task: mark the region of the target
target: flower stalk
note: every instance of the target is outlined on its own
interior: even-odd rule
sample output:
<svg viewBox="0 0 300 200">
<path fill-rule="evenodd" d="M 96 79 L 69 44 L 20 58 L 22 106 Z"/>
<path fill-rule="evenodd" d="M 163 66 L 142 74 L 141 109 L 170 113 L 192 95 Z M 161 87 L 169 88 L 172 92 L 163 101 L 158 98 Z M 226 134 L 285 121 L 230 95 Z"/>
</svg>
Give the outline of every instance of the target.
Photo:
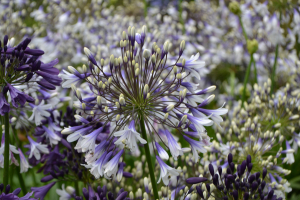
<svg viewBox="0 0 300 200">
<path fill-rule="evenodd" d="M 149 147 L 149 143 L 147 139 L 146 129 L 145 128 L 144 117 L 141 113 L 140 116 L 140 125 L 142 136 L 147 142 L 148 143 L 144 144 L 145 149 L 146 159 L 148 164 L 150 176 L 153 190 L 154 197 L 155 199 L 159 199 L 157 187 L 157 184 L 155 178 L 154 168 L 152 163 L 150 151 Z"/>
<path fill-rule="evenodd" d="M 253 56 L 253 54 L 251 54 L 251 58 L 248 66 L 247 67 L 246 74 L 244 80 L 243 88 L 242 99 L 242 106 L 243 108 L 244 104 L 246 97 L 246 88 L 248 81 L 251 69 L 251 66 L 254 59 Z"/>
<path fill-rule="evenodd" d="M 5 113 L 4 117 L 5 133 L 5 141 L 4 158 L 4 168 L 3 179 L 3 183 L 5 186 L 8 185 L 9 173 L 9 113 Z"/>
</svg>

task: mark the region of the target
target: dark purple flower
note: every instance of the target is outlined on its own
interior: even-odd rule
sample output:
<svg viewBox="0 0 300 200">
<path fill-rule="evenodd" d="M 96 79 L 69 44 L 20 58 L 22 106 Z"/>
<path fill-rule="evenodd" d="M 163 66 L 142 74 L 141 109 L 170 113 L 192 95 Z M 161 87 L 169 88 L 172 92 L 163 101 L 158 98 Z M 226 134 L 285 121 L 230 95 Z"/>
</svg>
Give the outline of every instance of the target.
<svg viewBox="0 0 300 200">
<path fill-rule="evenodd" d="M 208 179 L 204 177 L 191 177 L 193 178 L 189 178 L 185 181 L 189 184 L 195 184 L 207 181 Z"/>
<path fill-rule="evenodd" d="M 13 106 L 17 108 L 18 107 L 17 103 L 19 103 L 22 107 L 27 102 L 25 101 L 30 102 L 34 102 L 34 98 L 33 98 L 26 94 L 18 90 L 11 85 L 12 84 L 7 83 L 8 89 L 10 93 L 12 104 Z"/>
<path fill-rule="evenodd" d="M 57 182 L 53 182 L 49 184 L 41 187 L 32 187 L 31 190 L 35 193 L 34 196 L 36 198 L 40 198 L 40 200 L 43 200 L 45 196 L 48 192 L 56 183 Z"/>
</svg>

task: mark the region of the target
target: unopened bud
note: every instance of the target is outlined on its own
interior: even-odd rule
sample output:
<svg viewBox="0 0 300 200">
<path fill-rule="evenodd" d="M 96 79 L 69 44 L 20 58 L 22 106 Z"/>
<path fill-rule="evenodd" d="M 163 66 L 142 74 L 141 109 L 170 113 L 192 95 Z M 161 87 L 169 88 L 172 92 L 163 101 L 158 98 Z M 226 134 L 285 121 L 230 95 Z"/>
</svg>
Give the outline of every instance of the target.
<svg viewBox="0 0 300 200">
<path fill-rule="evenodd" d="M 119 121 L 120 119 L 120 115 L 119 113 L 116 117 L 116 121 Z"/>
<path fill-rule="evenodd" d="M 87 72 L 87 68 L 86 65 L 83 65 L 82 68 L 83 73 L 86 73 Z"/>
<path fill-rule="evenodd" d="M 143 90 L 144 94 L 147 94 L 149 91 L 149 87 L 147 83 L 144 87 L 144 92 Z"/>
<path fill-rule="evenodd" d="M 135 76 L 138 76 L 140 72 L 140 69 L 138 67 L 135 71 Z"/>
<path fill-rule="evenodd" d="M 104 110 L 104 112 L 108 112 L 108 107 L 106 106 Z"/>
<path fill-rule="evenodd" d="M 169 112 L 174 109 L 174 104 L 170 104 L 172 105 L 168 105 L 167 108 L 167 112 Z"/>
<path fill-rule="evenodd" d="M 119 101 L 121 105 L 125 105 L 125 100 L 122 96 L 121 98 L 120 96 Z"/>
<path fill-rule="evenodd" d="M 181 123 L 184 124 L 185 123 L 187 119 L 187 115 L 183 115 L 181 119 Z"/>
<path fill-rule="evenodd" d="M 82 109 L 85 110 L 86 108 L 86 104 L 84 103 L 82 103 Z"/>
<path fill-rule="evenodd" d="M 177 66 L 175 65 L 173 68 L 173 72 L 176 74 L 178 70 Z"/>
<path fill-rule="evenodd" d="M 235 1 L 231 1 L 233 2 L 230 2 L 229 6 L 229 10 L 234 14 L 239 16 L 241 13 L 241 11 L 239 3 Z"/>
<path fill-rule="evenodd" d="M 143 53 L 143 56 L 146 60 L 150 60 L 149 59 L 151 55 L 151 54 L 150 50 L 146 49 L 145 49 Z"/>
<path fill-rule="evenodd" d="M 101 105 L 101 96 L 97 96 L 97 104 L 100 105 Z"/>
<path fill-rule="evenodd" d="M 182 74 L 180 73 L 179 72 L 176 76 L 176 78 L 180 80 L 181 78 L 182 80 Z"/>
<path fill-rule="evenodd" d="M 82 100 L 81 92 L 80 92 L 78 88 L 76 91 L 77 98 L 80 100 Z"/>
<path fill-rule="evenodd" d="M 165 113 L 164 118 L 165 121 L 169 116 L 169 113 Z"/>
</svg>

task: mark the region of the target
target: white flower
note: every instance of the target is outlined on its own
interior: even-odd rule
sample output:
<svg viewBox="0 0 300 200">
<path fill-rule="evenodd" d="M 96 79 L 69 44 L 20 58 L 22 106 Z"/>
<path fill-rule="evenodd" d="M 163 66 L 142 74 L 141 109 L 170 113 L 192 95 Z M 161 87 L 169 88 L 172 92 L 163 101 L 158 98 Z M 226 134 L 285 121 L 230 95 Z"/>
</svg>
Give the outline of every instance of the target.
<svg viewBox="0 0 300 200">
<path fill-rule="evenodd" d="M 122 130 L 114 133 L 114 136 L 118 137 L 121 136 L 115 143 L 117 145 L 124 147 L 124 142 L 128 148 L 133 152 L 136 152 L 138 149 L 137 140 L 139 140 L 142 144 L 146 144 L 148 142 L 139 136 L 141 135 L 135 130 L 135 123 L 133 119 L 128 126 L 129 127 L 125 130 Z"/>
<path fill-rule="evenodd" d="M 38 160 L 40 160 L 41 157 L 40 152 L 47 154 L 49 154 L 49 150 L 46 145 L 39 143 L 38 143 L 34 141 L 28 136 L 28 139 L 30 143 L 30 153 L 29 158 L 31 158 L 34 154 L 34 157 Z"/>
<path fill-rule="evenodd" d="M 164 163 L 159 156 L 156 156 L 156 158 L 160 166 L 160 175 L 159 179 L 157 183 L 161 183 L 160 182 L 162 178 L 164 184 L 167 185 L 169 185 L 170 177 L 177 176 L 179 176 L 180 171 L 173 168 Z"/>
<path fill-rule="evenodd" d="M 20 173 L 23 173 L 28 171 L 28 168 L 32 168 L 29 164 L 25 157 L 20 148 L 17 150 L 19 150 L 20 162 Z"/>
<path fill-rule="evenodd" d="M 60 200 L 68 200 L 72 198 L 71 194 L 68 193 L 65 189 L 65 184 L 62 184 L 62 190 L 58 189 L 56 189 L 56 193 L 60 196 L 59 199 Z"/>
<path fill-rule="evenodd" d="M 38 125 L 40 125 L 42 120 L 46 119 L 45 118 L 45 117 L 49 117 L 50 115 L 50 114 L 47 110 L 51 109 L 52 107 L 52 105 L 48 104 L 44 105 L 45 103 L 43 99 L 39 105 L 35 105 L 30 103 L 29 105 L 33 108 L 31 117 L 28 119 L 31 121 L 35 120 L 35 124 Z"/>
</svg>

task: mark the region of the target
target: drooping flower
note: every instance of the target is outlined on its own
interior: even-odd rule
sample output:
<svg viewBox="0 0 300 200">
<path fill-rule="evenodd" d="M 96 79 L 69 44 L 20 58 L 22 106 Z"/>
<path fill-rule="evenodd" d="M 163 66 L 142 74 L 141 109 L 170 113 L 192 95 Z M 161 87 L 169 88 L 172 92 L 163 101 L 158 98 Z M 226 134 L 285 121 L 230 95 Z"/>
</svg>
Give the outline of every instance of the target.
<svg viewBox="0 0 300 200">
<path fill-rule="evenodd" d="M 135 130 L 135 123 L 133 119 L 128 126 L 127 130 L 122 130 L 114 133 L 115 138 L 120 136 L 120 138 L 116 141 L 113 143 L 117 145 L 122 145 L 128 147 L 132 152 L 136 152 L 138 147 L 137 140 L 143 144 L 145 144 L 148 142 L 142 138 L 141 137 L 139 133 Z"/>
<path fill-rule="evenodd" d="M 156 156 L 156 158 L 159 164 L 160 168 L 160 175 L 159 179 L 157 183 L 158 183 L 162 180 L 165 185 L 168 185 L 170 180 L 170 176 L 178 176 L 180 172 L 180 171 L 173 168 L 169 166 L 165 163 L 163 162 L 159 156 Z"/>
</svg>

